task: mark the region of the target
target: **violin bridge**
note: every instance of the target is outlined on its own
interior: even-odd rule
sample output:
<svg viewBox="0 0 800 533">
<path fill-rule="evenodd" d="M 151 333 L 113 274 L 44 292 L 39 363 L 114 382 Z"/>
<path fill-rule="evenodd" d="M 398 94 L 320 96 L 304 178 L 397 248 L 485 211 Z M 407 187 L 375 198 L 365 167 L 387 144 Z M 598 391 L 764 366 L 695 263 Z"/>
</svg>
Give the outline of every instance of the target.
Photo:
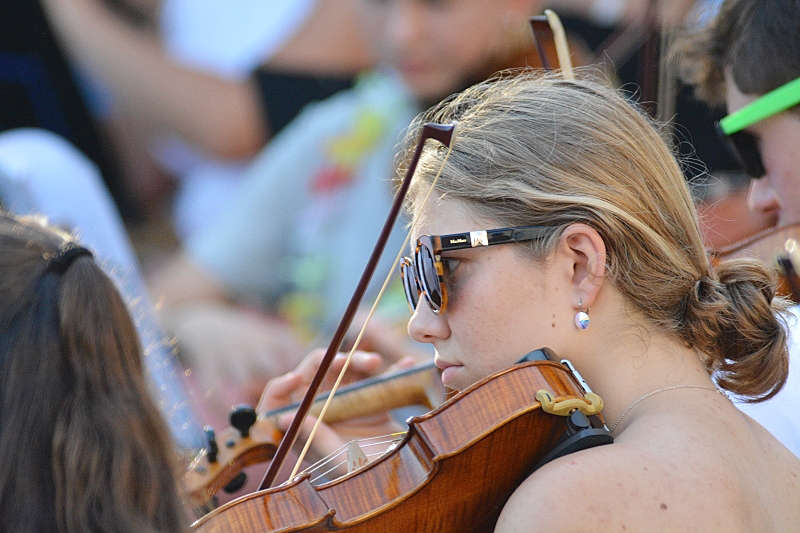
<svg viewBox="0 0 800 533">
<path fill-rule="evenodd" d="M 346 445 L 347 465 L 348 473 L 353 471 L 365 465 L 369 462 L 367 457 L 356 441 L 351 441 Z"/>
</svg>

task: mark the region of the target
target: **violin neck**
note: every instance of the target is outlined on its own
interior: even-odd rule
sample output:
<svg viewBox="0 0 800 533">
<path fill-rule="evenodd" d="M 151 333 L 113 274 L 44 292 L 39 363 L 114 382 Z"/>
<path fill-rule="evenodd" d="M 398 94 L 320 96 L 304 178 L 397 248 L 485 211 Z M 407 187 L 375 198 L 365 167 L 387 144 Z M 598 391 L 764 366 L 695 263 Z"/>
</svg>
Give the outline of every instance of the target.
<svg viewBox="0 0 800 533">
<path fill-rule="evenodd" d="M 794 302 L 800 302 L 800 249 L 794 241 L 791 247 L 787 245 L 786 253 L 779 256 L 777 260 L 780 268 L 783 280 L 785 280 L 787 291 L 786 291 Z"/>
<path fill-rule="evenodd" d="M 330 423 L 363 416 L 367 416 L 410 405 L 421 405 L 431 409 L 436 402 L 438 375 L 437 369 L 431 362 L 388 376 L 374 378 L 340 389 L 334 397 L 325 414 L 325 421 Z M 327 392 L 315 398 L 309 413 L 315 416 L 319 415 L 328 396 Z M 297 403 L 286 407 L 265 413 L 264 418 L 276 418 L 282 414 L 297 409 Z"/>
<path fill-rule="evenodd" d="M 800 302 L 800 222 L 764 230 L 744 240 L 724 247 L 709 254 L 713 265 L 725 260 L 743 257 L 754 257 L 761 260 L 771 267 L 777 266 L 780 277 L 778 291 L 780 295 L 790 297 L 795 303 Z"/>
</svg>

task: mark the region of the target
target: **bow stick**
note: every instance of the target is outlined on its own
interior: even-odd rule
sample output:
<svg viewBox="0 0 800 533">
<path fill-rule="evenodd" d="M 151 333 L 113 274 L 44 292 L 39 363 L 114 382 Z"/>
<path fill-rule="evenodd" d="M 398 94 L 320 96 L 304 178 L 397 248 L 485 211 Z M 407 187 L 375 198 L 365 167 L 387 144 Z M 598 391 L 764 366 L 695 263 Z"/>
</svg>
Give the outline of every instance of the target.
<svg viewBox="0 0 800 533">
<path fill-rule="evenodd" d="M 564 28 L 559 17 L 554 11 L 548 9 L 544 11 L 544 15 L 534 16 L 529 19 L 533 35 L 533 39 L 543 67 L 547 70 L 552 70 L 548 60 L 544 45 L 547 40 L 552 39 L 555 45 L 559 66 L 565 79 L 571 80 L 575 80 L 569 47 Z"/>
<path fill-rule="evenodd" d="M 392 205 L 375 246 L 354 292 L 315 375 L 301 402 L 297 412 L 279 445 L 267 471 L 260 484 L 259 490 L 271 487 L 289 451 L 296 441 L 301 425 L 311 406 L 324 377 L 338 351 L 371 279 L 401 208 L 426 140 L 434 139 L 451 148 L 454 125 L 444 125 L 429 123 L 423 126 L 417 146 L 402 183 L 396 194 Z M 339 377 L 337 384 L 347 367 L 346 363 Z M 333 397 L 335 390 L 332 390 L 329 399 Z M 319 420 L 324 416 L 324 407 Z M 311 439 L 306 444 L 307 450 Z"/>
</svg>

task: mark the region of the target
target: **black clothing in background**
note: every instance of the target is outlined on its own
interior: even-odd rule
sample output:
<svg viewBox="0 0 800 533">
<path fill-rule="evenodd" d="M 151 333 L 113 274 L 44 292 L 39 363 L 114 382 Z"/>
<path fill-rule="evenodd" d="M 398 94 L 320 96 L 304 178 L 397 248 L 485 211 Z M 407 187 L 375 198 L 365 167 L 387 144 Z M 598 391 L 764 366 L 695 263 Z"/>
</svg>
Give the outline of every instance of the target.
<svg viewBox="0 0 800 533">
<path fill-rule="evenodd" d="M 714 122 L 724 116 L 722 110 L 709 108 L 706 104 L 695 98 L 690 87 L 678 83 L 675 105 L 675 115 L 673 121 L 677 150 L 686 178 L 692 180 L 704 177 L 706 173 L 739 171 L 740 167 L 726 146 L 714 131 Z M 600 45 L 614 32 L 617 28 L 602 28 L 580 18 L 564 17 L 564 23 L 566 30 L 582 39 L 593 52 Z M 642 64 L 641 50 L 629 58 L 624 64 L 616 65 L 617 75 L 624 89 L 631 94 L 639 91 L 639 81 L 641 77 Z M 708 168 L 703 169 L 697 164 L 697 158 Z M 657 70 L 658 64 L 647 67 Z"/>
<path fill-rule="evenodd" d="M 64 54 L 60 48 L 38 1 L 5 1 L 0 6 L 0 131 L 25 127 L 34 127 L 49 130 L 66 138 L 97 165 L 114 200 L 122 215 L 128 219 L 136 216 L 135 210 L 123 187 L 116 157 L 108 143 L 104 141 L 88 109 Z"/>
<path fill-rule="evenodd" d="M 353 86 L 353 76 L 332 77 L 318 76 L 301 73 L 279 72 L 263 67 L 254 72 L 253 79 L 258 88 L 264 122 L 267 126 L 271 136 L 275 136 L 298 115 L 304 106 L 312 102 L 323 100 L 342 90 Z"/>
</svg>

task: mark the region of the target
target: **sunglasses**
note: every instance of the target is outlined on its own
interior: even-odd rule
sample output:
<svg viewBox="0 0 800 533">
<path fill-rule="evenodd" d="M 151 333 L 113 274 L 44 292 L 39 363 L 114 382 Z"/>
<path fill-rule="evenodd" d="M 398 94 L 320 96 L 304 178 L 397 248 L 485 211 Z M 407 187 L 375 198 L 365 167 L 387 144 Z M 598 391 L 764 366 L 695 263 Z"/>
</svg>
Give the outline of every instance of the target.
<svg viewBox="0 0 800 533">
<path fill-rule="evenodd" d="M 744 130 L 749 126 L 792 107 L 800 102 L 800 77 L 764 95 L 746 106 L 727 116 L 717 123 L 717 132 L 724 139 L 728 141 L 728 145 L 733 153 L 742 165 L 746 173 L 753 178 L 760 178 L 766 173 L 758 143 L 758 138 Z"/>
<path fill-rule="evenodd" d="M 416 309 L 420 294 L 424 294 L 427 302 L 435 314 L 443 313 L 447 305 L 447 291 L 444 278 L 448 272 L 446 258 L 442 258 L 441 253 L 450 251 L 502 244 L 528 241 L 541 238 L 551 233 L 554 228 L 547 226 L 522 226 L 518 227 L 474 231 L 437 236 L 423 235 L 417 239 L 413 258 L 405 257 L 401 259 L 400 269 L 405 295 L 412 312 Z"/>
</svg>

